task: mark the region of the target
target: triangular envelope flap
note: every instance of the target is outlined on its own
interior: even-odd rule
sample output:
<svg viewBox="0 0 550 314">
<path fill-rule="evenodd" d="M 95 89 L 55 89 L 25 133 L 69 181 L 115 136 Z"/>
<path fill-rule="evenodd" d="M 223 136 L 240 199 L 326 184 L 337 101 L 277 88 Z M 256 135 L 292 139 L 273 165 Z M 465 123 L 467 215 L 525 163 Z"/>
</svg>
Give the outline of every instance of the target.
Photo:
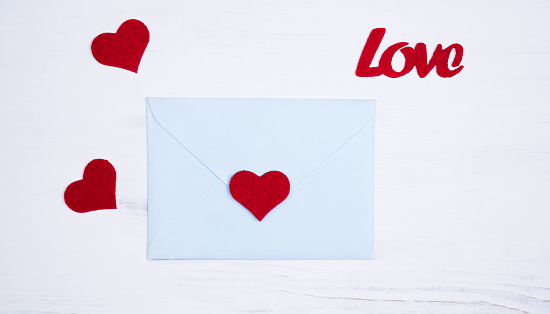
<svg viewBox="0 0 550 314">
<path fill-rule="evenodd" d="M 259 175 L 272 170 L 280 171 L 286 174 L 293 187 L 364 127 L 374 119 L 374 100 L 331 100 L 297 99 L 221 99 L 167 98 L 148 98 L 149 109 L 155 120 L 183 146 L 227 185 L 232 175 L 241 170 L 251 171 Z"/>
</svg>

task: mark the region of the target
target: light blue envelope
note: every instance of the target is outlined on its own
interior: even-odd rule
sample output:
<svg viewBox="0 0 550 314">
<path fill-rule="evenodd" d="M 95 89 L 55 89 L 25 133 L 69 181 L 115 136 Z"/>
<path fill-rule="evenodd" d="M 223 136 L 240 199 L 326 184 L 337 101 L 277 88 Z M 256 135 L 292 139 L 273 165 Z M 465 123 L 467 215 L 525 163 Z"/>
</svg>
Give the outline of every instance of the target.
<svg viewBox="0 0 550 314">
<path fill-rule="evenodd" d="M 148 179 L 148 259 L 373 259 L 374 129 L 375 100 L 257 99 L 229 99 L 147 98 Z M 228 185 L 232 176 L 242 170 L 248 170 L 259 176 L 273 170 L 281 171 L 288 177 L 291 187 L 289 196 L 260 221 L 231 196 Z"/>
</svg>

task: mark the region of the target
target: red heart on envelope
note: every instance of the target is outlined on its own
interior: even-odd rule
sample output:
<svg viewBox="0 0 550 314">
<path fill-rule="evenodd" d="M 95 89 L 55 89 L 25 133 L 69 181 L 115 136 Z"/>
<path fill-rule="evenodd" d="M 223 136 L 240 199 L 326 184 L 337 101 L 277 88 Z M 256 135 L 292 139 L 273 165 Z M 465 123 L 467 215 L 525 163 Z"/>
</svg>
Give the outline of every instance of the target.
<svg viewBox="0 0 550 314">
<path fill-rule="evenodd" d="M 107 160 L 99 159 L 94 159 L 85 168 L 82 180 L 76 181 L 70 184 L 66 189 L 64 195 L 65 202 L 70 209 L 79 213 L 83 213 L 103 209 L 117 209 L 115 196 L 116 182 L 116 172 L 114 167 Z"/>
<path fill-rule="evenodd" d="M 286 175 L 278 171 L 271 171 L 264 174 L 260 177 L 249 171 L 239 171 L 231 178 L 229 186 L 230 192 L 234 199 L 246 208 L 260 221 L 274 208 L 279 204 L 286 199 L 289 194 L 290 188 L 290 184 Z"/>
<path fill-rule="evenodd" d="M 116 33 L 104 33 L 97 36 L 93 41 L 91 47 L 92 53 L 95 59 L 101 64 L 125 69 L 137 73 L 141 59 L 149 41 L 149 32 L 145 24 L 138 20 L 132 19 L 124 22 L 118 29 Z"/>
</svg>

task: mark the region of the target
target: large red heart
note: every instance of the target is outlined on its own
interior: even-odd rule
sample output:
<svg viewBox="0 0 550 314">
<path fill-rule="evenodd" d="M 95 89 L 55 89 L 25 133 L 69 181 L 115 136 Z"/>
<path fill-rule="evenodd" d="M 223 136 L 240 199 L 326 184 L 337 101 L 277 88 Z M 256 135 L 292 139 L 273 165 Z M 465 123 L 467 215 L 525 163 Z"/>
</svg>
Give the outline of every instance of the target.
<svg viewBox="0 0 550 314">
<path fill-rule="evenodd" d="M 78 213 L 83 213 L 103 209 L 117 209 L 115 196 L 116 182 L 116 172 L 114 167 L 107 160 L 99 159 L 94 159 L 85 168 L 82 180 L 76 181 L 70 184 L 66 189 L 64 195 L 65 202 L 69 208 Z"/>
<path fill-rule="evenodd" d="M 260 177 L 249 171 L 239 171 L 231 178 L 229 186 L 230 192 L 234 199 L 246 208 L 260 221 L 274 208 L 279 204 L 286 199 L 289 194 L 290 188 L 290 184 L 286 175 L 278 171 L 271 171 L 264 174 Z"/>
<path fill-rule="evenodd" d="M 92 53 L 95 59 L 100 63 L 106 65 L 125 69 L 137 73 L 141 59 L 149 41 L 149 32 L 146 26 L 139 20 L 132 19 L 124 22 L 118 29 L 116 33 L 104 33 L 97 36 L 93 41 L 91 47 Z"/>
</svg>

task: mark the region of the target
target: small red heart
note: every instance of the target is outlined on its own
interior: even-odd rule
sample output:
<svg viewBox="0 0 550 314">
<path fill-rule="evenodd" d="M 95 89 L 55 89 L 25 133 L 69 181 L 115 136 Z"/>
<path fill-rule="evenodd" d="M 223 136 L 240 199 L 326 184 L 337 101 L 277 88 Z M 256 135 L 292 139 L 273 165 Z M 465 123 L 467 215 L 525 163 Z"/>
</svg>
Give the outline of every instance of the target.
<svg viewBox="0 0 550 314">
<path fill-rule="evenodd" d="M 107 160 L 99 159 L 94 159 L 85 168 L 82 180 L 76 181 L 70 184 L 66 189 L 64 195 L 65 202 L 70 209 L 79 213 L 83 213 L 103 209 L 117 209 L 115 196 L 116 182 L 116 172 L 114 167 Z"/>
<path fill-rule="evenodd" d="M 124 22 L 118 29 L 116 33 L 104 33 L 97 36 L 93 41 L 91 47 L 92 53 L 95 59 L 101 64 L 125 69 L 137 73 L 141 59 L 149 41 L 149 32 L 145 24 L 138 20 L 132 19 Z"/>
<path fill-rule="evenodd" d="M 264 174 L 260 177 L 249 171 L 239 171 L 231 178 L 229 186 L 230 192 L 234 199 L 246 208 L 260 221 L 274 208 L 279 204 L 286 199 L 289 194 L 290 188 L 290 184 L 286 175 L 278 171 L 271 171 Z"/>
</svg>

